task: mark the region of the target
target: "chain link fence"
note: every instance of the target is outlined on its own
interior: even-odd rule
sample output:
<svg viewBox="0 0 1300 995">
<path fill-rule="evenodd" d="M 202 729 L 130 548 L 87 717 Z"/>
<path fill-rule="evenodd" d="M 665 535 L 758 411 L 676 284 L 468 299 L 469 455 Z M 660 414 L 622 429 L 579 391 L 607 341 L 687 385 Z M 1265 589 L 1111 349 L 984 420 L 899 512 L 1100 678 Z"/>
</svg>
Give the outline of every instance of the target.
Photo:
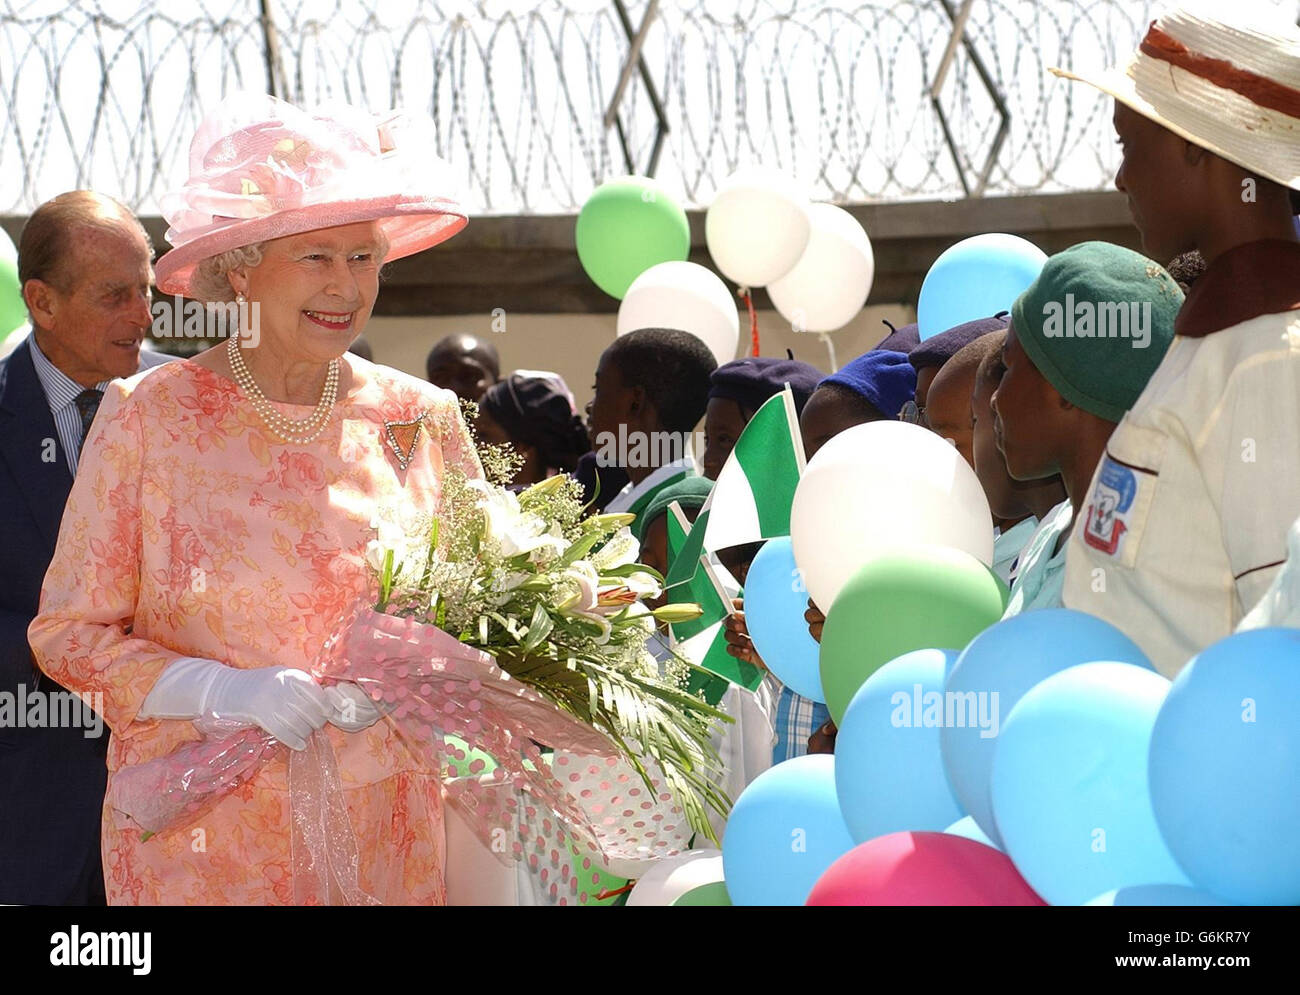
<svg viewBox="0 0 1300 995">
<path fill-rule="evenodd" d="M 232 90 L 254 89 L 308 104 L 340 99 L 378 111 L 398 104 L 430 112 L 437 124 L 441 154 L 454 165 L 466 203 L 476 214 L 572 212 L 602 180 L 627 172 L 622 144 L 603 120 L 630 45 L 613 3 L 549 0 L 534 4 L 419 0 L 171 0 L 160 2 L 0 0 L 0 213 L 23 213 L 61 190 L 82 186 L 114 194 L 142 213 L 156 213 L 158 197 L 185 177 L 189 142 L 206 109 Z M 667 0 L 649 30 L 641 56 L 663 105 L 668 130 L 655 175 L 687 204 L 706 204 L 718 184 L 739 165 L 760 161 L 791 171 L 820 199 L 864 201 L 961 196 L 962 182 L 926 91 L 952 30 L 943 1 L 843 3 L 739 0 L 690 3 Z M 967 34 L 1010 110 L 1010 132 L 990 176 L 988 194 L 1097 189 L 1109 183 L 1117 160 L 1110 128 L 1110 102 L 1089 88 L 1051 78 L 1047 67 L 1109 65 L 1132 50 L 1158 5 L 1140 0 L 975 0 Z M 979 170 L 999 124 L 995 104 L 964 49 L 959 49 L 940 97 L 964 171 Z M 634 73 L 620 105 L 620 120 L 634 164 L 648 164 L 659 121 L 643 78 Z M 640 24 L 644 2 L 627 7 L 633 29 Z"/>
</svg>

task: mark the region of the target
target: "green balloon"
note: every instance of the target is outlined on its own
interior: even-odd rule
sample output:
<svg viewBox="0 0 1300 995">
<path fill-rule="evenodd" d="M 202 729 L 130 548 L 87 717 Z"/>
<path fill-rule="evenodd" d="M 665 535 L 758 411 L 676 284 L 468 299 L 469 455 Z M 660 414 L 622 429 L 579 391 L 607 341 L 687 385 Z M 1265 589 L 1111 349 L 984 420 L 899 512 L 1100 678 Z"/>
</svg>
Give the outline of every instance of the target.
<svg viewBox="0 0 1300 995">
<path fill-rule="evenodd" d="M 863 683 L 884 664 L 908 652 L 925 648 L 962 649 L 985 628 L 1000 620 L 1008 598 L 1006 585 L 985 565 L 966 552 L 948 547 L 921 546 L 878 555 L 862 565 L 838 593 L 824 624 L 819 656 L 822 684 L 831 717 L 839 725 L 851 700 Z"/>
<path fill-rule="evenodd" d="M 681 895 L 670 904 L 674 906 L 733 906 L 723 882 L 714 882 L 697 887 Z"/>
<path fill-rule="evenodd" d="M 26 322 L 28 318 L 26 307 L 22 297 L 15 260 L 0 257 L 0 341 L 4 340 L 8 335 Z"/>
<path fill-rule="evenodd" d="M 630 176 L 608 181 L 597 188 L 582 207 L 576 223 L 575 238 L 579 259 L 588 276 L 606 293 L 621 300 L 635 279 L 651 266 L 670 261 L 685 261 L 689 255 L 690 235 L 685 211 L 655 181 L 642 177 Z"/>
</svg>

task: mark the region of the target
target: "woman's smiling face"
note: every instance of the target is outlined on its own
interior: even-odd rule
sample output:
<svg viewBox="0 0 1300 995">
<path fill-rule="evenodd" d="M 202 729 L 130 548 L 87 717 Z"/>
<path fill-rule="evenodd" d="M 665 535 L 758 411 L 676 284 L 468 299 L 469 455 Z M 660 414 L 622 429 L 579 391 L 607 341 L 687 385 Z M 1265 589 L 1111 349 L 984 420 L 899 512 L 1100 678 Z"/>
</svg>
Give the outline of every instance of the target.
<svg viewBox="0 0 1300 995">
<path fill-rule="evenodd" d="M 378 222 L 360 222 L 267 241 L 263 246 L 260 265 L 230 274 L 232 285 L 258 305 L 259 338 L 279 353 L 324 363 L 342 355 L 361 332 L 369 318 L 378 290 L 379 270 L 388 247 Z"/>
</svg>

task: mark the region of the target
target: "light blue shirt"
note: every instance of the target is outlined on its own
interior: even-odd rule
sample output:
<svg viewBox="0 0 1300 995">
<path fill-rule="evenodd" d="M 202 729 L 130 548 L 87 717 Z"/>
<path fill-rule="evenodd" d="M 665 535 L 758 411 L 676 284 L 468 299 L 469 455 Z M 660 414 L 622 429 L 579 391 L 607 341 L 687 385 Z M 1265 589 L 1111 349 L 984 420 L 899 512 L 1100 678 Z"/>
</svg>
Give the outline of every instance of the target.
<svg viewBox="0 0 1300 995">
<path fill-rule="evenodd" d="M 82 436 L 81 414 L 74 401 L 86 389 L 61 371 L 46 357 L 39 347 L 34 334 L 29 337 L 33 363 L 47 399 L 57 432 L 59 445 L 72 475 L 76 473 Z M 105 391 L 112 379 L 96 383 L 97 390 Z"/>
<path fill-rule="evenodd" d="M 1067 543 L 1057 550 L 1058 539 L 1070 526 L 1073 520 L 1073 508 L 1067 498 L 1049 511 L 1021 554 L 1017 572 L 1004 618 L 1008 618 L 1025 611 L 1062 607 L 1062 596 Z"/>
</svg>

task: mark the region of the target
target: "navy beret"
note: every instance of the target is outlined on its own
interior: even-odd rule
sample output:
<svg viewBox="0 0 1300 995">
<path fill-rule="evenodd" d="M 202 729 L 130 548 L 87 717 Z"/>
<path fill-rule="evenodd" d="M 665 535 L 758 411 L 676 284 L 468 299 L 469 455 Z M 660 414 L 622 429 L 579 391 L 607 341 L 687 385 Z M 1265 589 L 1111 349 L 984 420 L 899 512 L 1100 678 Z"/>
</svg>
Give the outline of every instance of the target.
<svg viewBox="0 0 1300 995">
<path fill-rule="evenodd" d="M 994 316 L 975 320 L 958 325 L 923 341 L 907 355 L 916 372 L 932 367 L 940 367 L 965 346 L 983 335 L 1007 329 L 1009 322 L 1006 311 Z"/>
<path fill-rule="evenodd" d="M 879 350 L 909 353 L 920 344 L 919 327 L 916 322 L 896 328 L 886 321 L 882 323 L 889 327 L 891 333 L 873 347 L 873 351 Z"/>
<path fill-rule="evenodd" d="M 720 398 L 732 400 L 751 413 L 755 411 L 768 399 L 781 391 L 787 382 L 791 385 L 796 412 L 801 412 L 805 403 L 824 375 L 820 370 L 805 362 L 777 357 L 747 357 L 720 365 L 710 376 L 709 399 Z"/>
</svg>

